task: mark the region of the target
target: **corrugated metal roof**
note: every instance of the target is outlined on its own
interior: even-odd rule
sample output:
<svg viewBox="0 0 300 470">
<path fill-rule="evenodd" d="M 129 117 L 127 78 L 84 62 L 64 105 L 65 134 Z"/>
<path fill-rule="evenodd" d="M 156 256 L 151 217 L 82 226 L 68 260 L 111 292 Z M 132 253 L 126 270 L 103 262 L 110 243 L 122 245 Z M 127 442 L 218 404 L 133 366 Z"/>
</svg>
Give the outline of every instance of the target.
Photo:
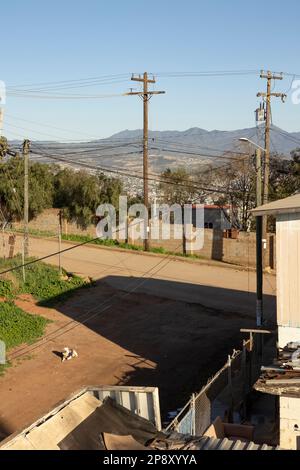
<svg viewBox="0 0 300 470">
<path fill-rule="evenodd" d="M 279 446 L 275 447 L 264 444 L 257 444 L 253 442 L 243 442 L 239 440 L 234 441 L 226 438 L 220 439 L 216 438 L 204 437 L 200 443 L 199 450 L 280 450 Z"/>
<path fill-rule="evenodd" d="M 252 210 L 252 213 L 257 216 L 268 214 L 275 214 L 273 215 L 284 213 L 291 213 L 300 212 L 300 193 L 299 193 L 292 196 L 262 205 Z"/>
</svg>

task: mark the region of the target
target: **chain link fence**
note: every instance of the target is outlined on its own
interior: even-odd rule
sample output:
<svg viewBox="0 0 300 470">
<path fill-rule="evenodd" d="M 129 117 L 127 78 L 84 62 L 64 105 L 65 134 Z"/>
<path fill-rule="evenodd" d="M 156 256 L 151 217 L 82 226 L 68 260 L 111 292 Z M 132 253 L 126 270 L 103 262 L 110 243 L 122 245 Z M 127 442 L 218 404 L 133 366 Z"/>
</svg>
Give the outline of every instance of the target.
<svg viewBox="0 0 300 470">
<path fill-rule="evenodd" d="M 224 418 L 230 422 L 239 422 L 246 417 L 246 399 L 260 373 L 260 369 L 262 361 L 261 352 L 261 343 L 262 335 L 250 333 L 250 340 L 244 340 L 242 350 L 238 351 L 234 350 L 223 367 L 212 377 L 199 393 L 193 395 L 180 412 L 167 427 L 167 430 L 173 430 L 185 434 L 190 434 L 196 436 L 201 436 L 217 416 Z"/>
</svg>

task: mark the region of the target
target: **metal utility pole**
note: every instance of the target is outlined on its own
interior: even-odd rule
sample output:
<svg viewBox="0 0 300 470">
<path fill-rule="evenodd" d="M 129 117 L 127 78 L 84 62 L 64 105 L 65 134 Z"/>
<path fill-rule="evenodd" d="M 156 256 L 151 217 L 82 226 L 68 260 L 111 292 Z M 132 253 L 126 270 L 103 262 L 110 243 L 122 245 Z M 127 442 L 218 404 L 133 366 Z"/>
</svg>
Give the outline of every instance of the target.
<svg viewBox="0 0 300 470">
<path fill-rule="evenodd" d="M 28 227 L 29 217 L 29 196 L 28 179 L 29 157 L 30 145 L 30 141 L 26 139 L 23 143 L 24 170 L 24 249 L 23 247 L 25 260 L 29 254 L 29 237 L 28 233 L 29 231 Z"/>
<path fill-rule="evenodd" d="M 139 75 L 138 76 L 132 75 L 131 80 L 143 83 L 143 91 L 139 92 L 134 92 L 132 91 L 126 94 L 129 95 L 137 95 L 141 97 L 143 101 L 143 182 L 144 204 L 147 209 L 149 219 L 149 206 L 148 183 L 148 102 L 153 95 L 158 94 L 164 94 L 165 91 L 148 91 L 148 85 L 157 82 L 153 76 L 150 80 L 146 71 L 143 76 Z M 144 240 L 144 250 L 147 251 L 149 250 L 149 226 L 147 226 L 147 236 Z"/>
<path fill-rule="evenodd" d="M 256 205 L 257 207 L 261 205 L 262 205 L 262 166 L 261 149 L 257 147 L 256 152 Z"/>
<path fill-rule="evenodd" d="M 58 214 L 58 239 L 59 251 L 58 255 L 59 267 L 59 271 L 60 277 L 62 274 L 61 257 L 61 244 L 62 226 L 62 211 L 60 210 Z"/>
<path fill-rule="evenodd" d="M 269 185 L 270 163 L 270 136 L 271 114 L 271 97 L 280 97 L 283 103 L 287 94 L 271 92 L 271 84 L 272 80 L 282 80 L 283 78 L 282 74 L 277 74 L 270 71 L 261 71 L 260 78 L 267 79 L 267 91 L 257 93 L 257 97 L 263 97 L 266 103 L 265 122 L 265 149 L 264 172 L 263 200 L 263 204 L 266 204 L 268 202 L 269 194 Z"/>
<path fill-rule="evenodd" d="M 262 326 L 263 322 L 263 259 L 262 252 L 263 247 L 262 243 L 263 225 L 263 218 L 259 215 L 256 219 L 256 318 L 257 326 Z M 256 172 L 256 207 L 261 206 L 262 204 L 262 164 L 261 151 L 265 152 L 265 149 L 261 147 L 254 142 L 242 136 L 239 140 L 243 142 L 247 142 L 255 147 L 256 147 L 255 168 Z"/>
<path fill-rule="evenodd" d="M 258 216 L 256 219 L 256 284 L 257 288 L 256 305 L 256 318 L 257 326 L 262 326 L 263 322 L 263 267 L 262 246 L 263 224 L 262 216 Z M 262 204 L 262 168 L 261 149 L 257 147 L 256 152 L 256 208 Z"/>
</svg>

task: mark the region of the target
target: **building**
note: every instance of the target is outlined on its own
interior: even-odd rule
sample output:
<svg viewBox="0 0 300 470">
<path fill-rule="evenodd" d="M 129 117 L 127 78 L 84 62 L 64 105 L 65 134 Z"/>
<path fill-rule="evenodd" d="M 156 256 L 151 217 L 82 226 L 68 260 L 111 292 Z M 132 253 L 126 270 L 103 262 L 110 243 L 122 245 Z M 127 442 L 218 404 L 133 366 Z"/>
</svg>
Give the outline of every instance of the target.
<svg viewBox="0 0 300 470">
<path fill-rule="evenodd" d="M 204 228 L 213 229 L 218 231 L 229 230 L 232 226 L 229 218 L 230 212 L 230 205 L 221 206 L 210 204 L 204 204 Z M 197 206 L 193 204 L 192 215 L 192 222 L 195 227 L 196 225 L 196 216 Z"/>
<path fill-rule="evenodd" d="M 276 248 L 277 270 L 277 309 L 278 353 L 273 365 L 265 367 L 265 372 L 256 385 L 256 390 L 279 396 L 279 424 L 280 446 L 287 449 L 300 449 L 300 368 L 297 363 L 297 357 L 300 352 L 300 192 L 290 197 L 266 204 L 252 211 L 255 216 L 273 215 L 276 219 Z"/>
</svg>

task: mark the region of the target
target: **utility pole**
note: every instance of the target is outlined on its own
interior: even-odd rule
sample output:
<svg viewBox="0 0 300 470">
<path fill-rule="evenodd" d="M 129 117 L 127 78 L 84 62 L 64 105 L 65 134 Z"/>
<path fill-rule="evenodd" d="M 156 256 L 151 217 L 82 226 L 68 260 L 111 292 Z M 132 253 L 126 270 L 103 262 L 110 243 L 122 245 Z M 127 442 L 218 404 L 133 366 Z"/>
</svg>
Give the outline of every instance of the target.
<svg viewBox="0 0 300 470">
<path fill-rule="evenodd" d="M 148 83 L 152 84 L 156 82 L 155 78 L 153 76 L 150 80 L 146 71 L 143 76 L 139 75 L 138 76 L 132 75 L 131 80 L 143 83 L 143 91 L 139 92 L 134 92 L 132 91 L 126 94 L 129 95 L 137 95 L 141 97 L 143 101 L 143 184 L 144 204 L 147 210 L 148 215 L 147 224 L 147 235 L 144 241 L 144 250 L 147 251 L 149 250 L 149 228 L 148 224 L 149 216 L 149 206 L 148 183 L 149 180 L 148 175 L 148 102 L 153 95 L 158 94 L 164 94 L 166 91 L 148 91 Z"/>
<path fill-rule="evenodd" d="M 28 179 L 29 157 L 30 145 L 30 141 L 26 139 L 23 143 L 23 147 L 24 169 L 24 246 L 23 248 L 25 260 L 29 254 L 29 238 L 28 234 L 29 230 L 28 231 L 29 213 L 29 198 Z"/>
<path fill-rule="evenodd" d="M 62 226 L 62 211 L 60 210 L 58 214 L 58 239 L 59 251 L 58 255 L 59 265 L 59 271 L 60 277 L 62 274 L 61 257 L 61 244 Z"/>
<path fill-rule="evenodd" d="M 269 185 L 270 163 L 270 136 L 271 114 L 271 97 L 280 97 L 283 103 L 287 95 L 283 93 L 279 93 L 271 92 L 271 84 L 272 80 L 282 80 L 283 78 L 282 74 L 277 74 L 270 71 L 261 71 L 260 78 L 267 79 L 267 92 L 261 92 L 257 93 L 257 97 L 261 97 L 265 99 L 266 104 L 265 121 L 265 149 L 264 172 L 263 199 L 263 204 L 266 204 L 268 202 L 269 194 Z"/>
<path fill-rule="evenodd" d="M 270 71 L 266 71 L 266 72 L 262 70 L 260 74 L 260 78 L 267 80 L 267 91 L 257 93 L 257 97 L 262 97 L 265 101 L 266 105 L 265 114 L 265 149 L 264 168 L 263 191 L 263 204 L 267 204 L 269 199 L 269 187 L 270 165 L 270 137 L 271 115 L 271 97 L 281 98 L 282 102 L 286 99 L 286 94 L 278 92 L 272 92 L 271 89 L 272 80 L 282 80 L 283 78 L 282 74 L 277 74 Z M 264 216 L 262 220 L 262 233 L 264 244 L 264 250 L 267 246 L 267 223 L 268 217 Z M 266 256 L 264 256 L 264 266 L 270 265 L 266 259 Z"/>
<path fill-rule="evenodd" d="M 258 216 L 256 219 L 256 283 L 257 287 L 256 308 L 256 318 L 257 326 L 262 326 L 263 322 L 263 279 L 262 246 L 263 224 L 262 216 Z M 256 152 L 256 208 L 262 204 L 262 168 L 261 149 L 257 147 Z"/>
</svg>

